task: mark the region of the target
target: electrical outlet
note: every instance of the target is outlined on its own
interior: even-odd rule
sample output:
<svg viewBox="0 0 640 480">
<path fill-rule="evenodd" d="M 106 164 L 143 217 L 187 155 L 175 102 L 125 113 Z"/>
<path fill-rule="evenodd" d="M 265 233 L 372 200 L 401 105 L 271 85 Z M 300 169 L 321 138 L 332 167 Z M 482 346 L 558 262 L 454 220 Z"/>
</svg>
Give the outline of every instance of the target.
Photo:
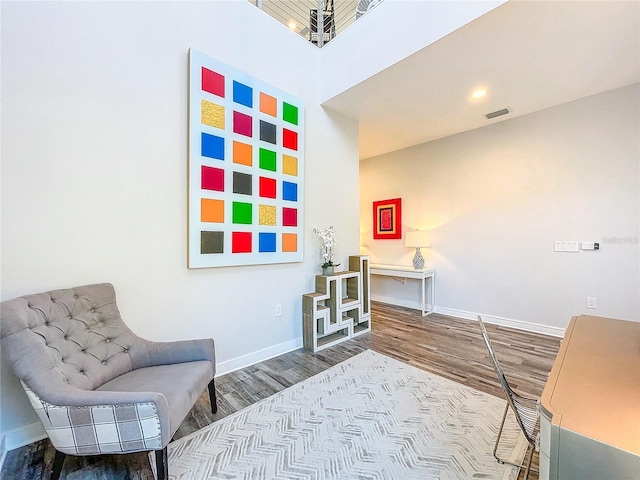
<svg viewBox="0 0 640 480">
<path fill-rule="evenodd" d="M 586 297 L 586 306 L 587 308 L 596 309 L 597 307 L 597 301 L 596 297 Z"/>
<path fill-rule="evenodd" d="M 275 315 L 276 317 L 280 317 L 282 314 L 282 308 L 281 304 L 277 304 L 275 307 Z"/>
<path fill-rule="evenodd" d="M 554 246 L 554 250 L 557 252 L 578 252 L 579 250 L 578 245 L 579 247 L 579 242 L 575 241 L 555 241 Z"/>
</svg>

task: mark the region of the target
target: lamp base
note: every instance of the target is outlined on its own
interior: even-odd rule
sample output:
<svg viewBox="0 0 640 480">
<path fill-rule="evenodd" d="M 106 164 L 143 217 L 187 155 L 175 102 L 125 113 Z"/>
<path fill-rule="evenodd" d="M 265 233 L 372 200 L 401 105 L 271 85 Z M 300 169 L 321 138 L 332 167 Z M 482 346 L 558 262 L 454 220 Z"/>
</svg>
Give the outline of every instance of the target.
<svg viewBox="0 0 640 480">
<path fill-rule="evenodd" d="M 424 267 L 424 259 L 422 255 L 421 254 L 420 247 L 416 247 L 416 251 L 415 255 L 413 259 L 413 265 L 416 270 L 423 269 Z"/>
</svg>

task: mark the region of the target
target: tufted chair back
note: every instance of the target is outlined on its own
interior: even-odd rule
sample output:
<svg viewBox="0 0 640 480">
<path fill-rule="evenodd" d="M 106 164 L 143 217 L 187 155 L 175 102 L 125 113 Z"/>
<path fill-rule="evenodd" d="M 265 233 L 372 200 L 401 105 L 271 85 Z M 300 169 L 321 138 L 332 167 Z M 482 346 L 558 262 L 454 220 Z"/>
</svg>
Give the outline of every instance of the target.
<svg viewBox="0 0 640 480">
<path fill-rule="evenodd" d="M 132 370 L 131 350 L 135 350 L 137 337 L 124 323 L 117 308 L 114 287 L 110 284 L 98 284 L 25 296 L 2 303 L 2 346 L 4 354 L 23 383 L 36 392 L 44 392 L 56 383 L 65 383 L 83 390 L 94 390 L 114 378 Z"/>
</svg>

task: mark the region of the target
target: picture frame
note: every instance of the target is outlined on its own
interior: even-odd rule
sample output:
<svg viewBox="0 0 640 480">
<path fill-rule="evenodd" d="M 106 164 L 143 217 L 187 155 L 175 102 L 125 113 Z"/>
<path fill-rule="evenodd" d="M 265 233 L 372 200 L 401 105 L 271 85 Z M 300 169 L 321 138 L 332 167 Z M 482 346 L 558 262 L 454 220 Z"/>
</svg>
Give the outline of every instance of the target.
<svg viewBox="0 0 640 480">
<path fill-rule="evenodd" d="M 377 201 L 373 202 L 373 239 L 402 239 L 401 223 L 402 213 L 402 201 L 400 197 L 392 199 Z"/>
<path fill-rule="evenodd" d="M 302 262 L 304 241 L 304 102 L 298 98 L 197 50 L 189 49 L 189 98 L 188 229 L 188 268 L 198 268 Z"/>
</svg>

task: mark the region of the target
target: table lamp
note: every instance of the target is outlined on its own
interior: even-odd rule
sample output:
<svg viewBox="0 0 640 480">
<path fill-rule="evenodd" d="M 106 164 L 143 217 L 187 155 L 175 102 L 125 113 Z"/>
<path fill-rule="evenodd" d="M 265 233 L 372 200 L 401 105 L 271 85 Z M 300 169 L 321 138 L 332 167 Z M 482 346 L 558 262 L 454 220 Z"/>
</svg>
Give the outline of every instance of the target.
<svg viewBox="0 0 640 480">
<path fill-rule="evenodd" d="M 423 231 L 418 230 L 414 231 L 407 231 L 405 235 L 405 247 L 415 247 L 416 251 L 415 255 L 413 259 L 413 265 L 416 270 L 424 268 L 424 259 L 420 251 L 420 247 L 430 247 L 430 235 L 428 231 Z"/>
</svg>

